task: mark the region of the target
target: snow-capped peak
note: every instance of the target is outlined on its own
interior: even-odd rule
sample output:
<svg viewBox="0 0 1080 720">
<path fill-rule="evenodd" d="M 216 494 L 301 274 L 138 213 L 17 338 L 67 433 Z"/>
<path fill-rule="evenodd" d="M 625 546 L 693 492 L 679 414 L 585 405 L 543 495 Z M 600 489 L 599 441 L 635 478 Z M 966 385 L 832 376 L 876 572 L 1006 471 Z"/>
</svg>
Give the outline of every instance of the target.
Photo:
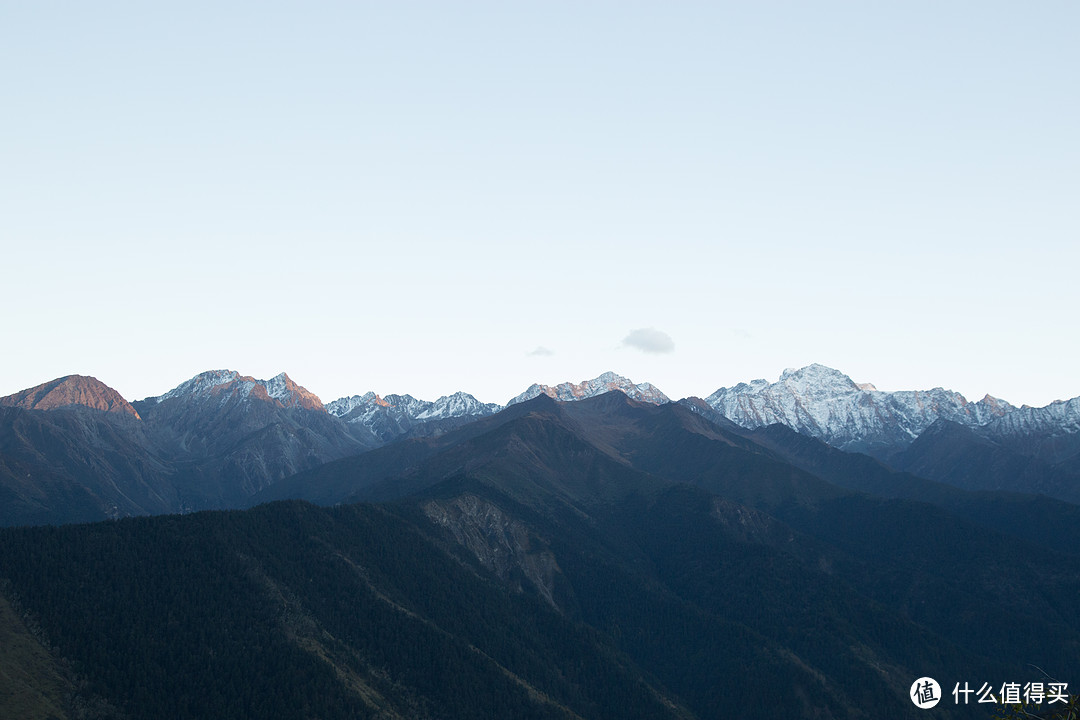
<svg viewBox="0 0 1080 720">
<path fill-rule="evenodd" d="M 416 416 L 418 420 L 472 416 L 479 416 L 493 414 L 502 409 L 499 405 L 492 403 L 481 403 L 471 394 L 460 391 L 448 396 L 442 396 L 435 401 L 426 409 Z"/>
<path fill-rule="evenodd" d="M 234 396 L 249 398 L 254 391 L 257 397 L 265 391 L 266 398 L 274 400 L 286 407 L 304 407 L 310 409 L 323 409 L 320 399 L 290 379 L 286 373 L 282 373 L 268 380 L 260 380 L 252 377 L 240 375 L 237 371 L 221 369 L 203 372 L 188 380 L 161 396 L 146 399 L 157 403 L 176 398 L 206 398 L 220 394 L 223 402 Z M 224 391 L 228 385 L 228 392 Z"/>
<path fill-rule="evenodd" d="M 1066 401 L 1057 400 L 1041 408 L 1025 406 L 994 420 L 987 428 L 994 436 L 1016 436 L 1040 434 L 1052 435 L 1080 433 L 1080 396 Z M 1003 402 L 993 398 L 987 397 L 991 402 Z"/>
<path fill-rule="evenodd" d="M 577 384 L 566 382 L 553 386 L 534 384 L 525 391 L 508 402 L 508 406 L 529 400 L 543 394 L 559 401 L 571 401 L 594 397 L 617 389 L 632 399 L 659 405 L 670 402 L 669 398 L 656 387 L 647 382 L 635 383 L 624 377 L 610 371 L 590 380 L 585 380 Z"/>
<path fill-rule="evenodd" d="M 812 395 L 824 397 L 859 392 L 860 388 L 850 377 L 839 371 L 820 364 L 815 363 L 799 369 L 789 368 L 784 370 L 780 377 L 780 382 L 793 392 L 803 395 Z"/>
<path fill-rule="evenodd" d="M 498 404 L 482 403 L 469 393 L 460 392 L 438 398 L 435 402 L 417 399 L 410 395 L 391 394 L 383 397 L 373 392 L 369 392 L 364 395 L 338 399 L 326 405 L 327 411 L 336 416 L 353 421 L 380 411 L 413 420 L 423 421 L 458 417 L 490 415 L 502 409 Z"/>
<path fill-rule="evenodd" d="M 502 409 L 500 405 L 479 403 L 471 394 L 459 392 L 449 396 L 443 396 L 433 402 L 418 399 L 408 395 L 391 394 L 382 397 L 371 391 L 363 395 L 337 399 L 325 406 L 329 413 L 349 423 L 366 427 L 380 439 L 386 442 L 415 430 L 418 426 L 434 421 L 464 418 L 478 418 L 493 414 Z"/>
<path fill-rule="evenodd" d="M 287 397 L 290 393 L 290 385 L 296 386 L 287 375 L 283 372 L 269 380 L 262 383 L 266 387 L 268 395 L 273 398 L 278 399 Z"/>
<path fill-rule="evenodd" d="M 882 392 L 869 383 L 857 384 L 841 372 L 818 363 L 803 368 L 785 370 L 775 384 L 760 380 L 717 390 L 705 400 L 714 409 L 740 425 L 753 428 L 777 422 L 845 449 L 868 451 L 905 446 L 939 418 L 971 426 L 981 425 L 1014 410 L 1009 403 L 988 396 L 977 403 L 970 403 L 961 394 L 940 388 L 923 391 Z"/>
<path fill-rule="evenodd" d="M 147 398 L 148 401 L 152 400 L 158 403 L 174 398 L 188 396 L 204 396 L 209 394 L 214 387 L 229 383 L 242 378 L 237 371 L 222 369 L 202 372 L 162 395 L 155 398 Z"/>
<path fill-rule="evenodd" d="M 293 381 L 286 373 L 283 372 L 267 381 L 257 380 L 256 382 L 264 386 L 269 396 L 287 407 L 304 407 L 310 409 L 323 410 L 324 406 L 318 397 Z"/>
</svg>

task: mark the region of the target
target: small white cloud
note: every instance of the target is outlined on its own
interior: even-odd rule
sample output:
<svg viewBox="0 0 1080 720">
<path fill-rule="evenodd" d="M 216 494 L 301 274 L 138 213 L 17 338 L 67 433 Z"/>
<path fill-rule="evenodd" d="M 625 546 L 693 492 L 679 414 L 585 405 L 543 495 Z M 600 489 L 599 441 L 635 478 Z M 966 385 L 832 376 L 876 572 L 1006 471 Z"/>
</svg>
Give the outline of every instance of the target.
<svg viewBox="0 0 1080 720">
<path fill-rule="evenodd" d="M 643 352 L 654 354 L 666 354 L 674 351 L 674 342 L 668 334 L 653 328 L 634 329 L 624 338 L 623 345 L 637 349 Z"/>
<path fill-rule="evenodd" d="M 527 354 L 528 356 L 541 357 L 551 356 L 555 354 L 552 350 L 542 346 L 539 346 Z"/>
</svg>

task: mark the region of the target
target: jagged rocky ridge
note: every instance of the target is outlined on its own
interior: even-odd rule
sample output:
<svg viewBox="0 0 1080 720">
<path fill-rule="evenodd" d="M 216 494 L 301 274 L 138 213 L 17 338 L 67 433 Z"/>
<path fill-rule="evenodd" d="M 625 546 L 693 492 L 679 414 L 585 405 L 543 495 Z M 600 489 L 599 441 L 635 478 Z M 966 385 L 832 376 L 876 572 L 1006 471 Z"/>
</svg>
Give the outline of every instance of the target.
<svg viewBox="0 0 1080 720">
<path fill-rule="evenodd" d="M 343 420 L 353 428 L 365 428 L 383 443 L 390 442 L 414 432 L 436 434 L 466 422 L 493 414 L 502 408 L 498 404 L 482 403 L 468 393 L 460 392 L 441 397 L 434 402 L 417 399 L 408 394 L 402 395 L 393 394 L 382 397 L 373 392 L 339 399 L 327 404 L 326 409 L 328 413 Z"/>
<path fill-rule="evenodd" d="M 635 383 L 624 377 L 612 372 L 606 372 L 591 380 L 585 380 L 577 384 L 566 382 L 553 386 L 534 384 L 523 393 L 511 399 L 506 405 L 511 405 L 529 400 L 543 394 L 559 401 L 572 401 L 590 398 L 615 390 L 620 391 L 632 399 L 657 405 L 670 402 L 669 398 L 657 388 L 648 382 Z"/>
<path fill-rule="evenodd" d="M 470 394 L 463 392 L 441 397 L 434 402 L 417 399 L 407 394 L 381 396 L 373 392 L 341 398 L 326 404 L 329 413 L 346 421 L 352 426 L 368 428 L 381 442 L 391 442 L 403 437 L 439 434 L 467 422 L 492 415 L 507 407 L 543 394 L 561 401 L 572 401 L 590 398 L 617 389 L 633 399 L 658 404 L 670 402 L 669 398 L 650 383 L 636 383 L 609 370 L 596 378 L 575 384 L 568 382 L 553 386 L 534 384 L 503 406 L 493 403 L 482 403 Z"/>
<path fill-rule="evenodd" d="M 981 430 L 989 438 L 1010 444 L 1018 449 L 1047 461 L 1055 462 L 1074 457 L 1080 450 L 1080 397 L 1064 401 L 1057 401 L 1040 408 L 1024 406 L 986 424 Z"/>
<path fill-rule="evenodd" d="M 775 384 L 761 379 L 727 388 L 720 388 L 706 398 L 706 402 L 716 411 L 740 425 L 751 429 L 777 423 L 785 425 L 801 433 L 813 436 L 841 449 L 883 455 L 905 447 L 940 418 L 972 427 L 984 425 L 1016 410 L 1010 403 L 988 395 L 978 402 L 969 402 L 961 394 L 940 388 L 923 391 L 882 392 L 870 384 L 858 384 L 841 372 L 817 363 L 803 368 L 785 370 Z"/>
</svg>

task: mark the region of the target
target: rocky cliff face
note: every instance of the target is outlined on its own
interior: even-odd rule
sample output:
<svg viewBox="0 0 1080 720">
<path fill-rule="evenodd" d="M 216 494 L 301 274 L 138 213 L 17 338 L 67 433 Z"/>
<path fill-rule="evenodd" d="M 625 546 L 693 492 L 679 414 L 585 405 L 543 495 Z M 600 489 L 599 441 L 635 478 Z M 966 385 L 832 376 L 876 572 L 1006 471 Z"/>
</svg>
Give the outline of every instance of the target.
<svg viewBox="0 0 1080 720">
<path fill-rule="evenodd" d="M 506 582 L 516 570 L 530 581 L 541 597 L 553 607 L 558 608 L 554 595 L 554 578 L 559 569 L 555 558 L 544 542 L 537 537 L 524 522 L 506 513 L 493 503 L 470 492 L 448 500 L 431 500 L 423 506 L 424 513 L 435 525 L 444 529 L 459 543 L 475 555 L 479 563 Z"/>
</svg>

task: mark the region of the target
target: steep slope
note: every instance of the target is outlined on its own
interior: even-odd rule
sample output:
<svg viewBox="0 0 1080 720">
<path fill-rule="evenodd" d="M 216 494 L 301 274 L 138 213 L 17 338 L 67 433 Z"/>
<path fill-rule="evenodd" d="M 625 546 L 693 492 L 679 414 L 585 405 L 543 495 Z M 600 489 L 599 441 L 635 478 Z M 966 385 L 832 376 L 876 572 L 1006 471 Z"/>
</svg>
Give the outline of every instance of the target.
<svg viewBox="0 0 1080 720">
<path fill-rule="evenodd" d="M 283 372 L 267 381 L 259 383 L 264 385 L 268 396 L 276 400 L 287 408 L 300 407 L 316 411 L 324 409 L 322 402 L 315 394 L 296 384 L 287 374 Z"/>
<path fill-rule="evenodd" d="M 600 633 L 570 621 L 530 594 L 510 592 L 480 567 L 444 549 L 425 520 L 396 509 L 358 506 L 326 510 L 295 503 L 266 506 L 244 513 L 203 513 L 182 517 L 134 519 L 108 524 L 10 530 L 0 533 L 0 569 L 55 646 L 103 697 L 113 700 L 129 717 L 214 718 L 453 718 L 502 717 L 568 720 L 575 718 L 687 718 L 691 715 Z"/>
<path fill-rule="evenodd" d="M 75 687 L 57 660 L 26 625 L 25 621 L 15 612 L 6 598 L 0 593 L 0 716 L 29 720 L 45 720 L 68 717 L 69 697 Z"/>
<path fill-rule="evenodd" d="M 987 396 L 975 403 L 968 402 L 961 394 L 939 388 L 926 391 L 881 392 L 869 384 L 858 385 L 841 372 L 817 364 L 802 368 L 785 370 L 776 384 L 761 380 L 717 390 L 705 400 L 715 410 L 743 427 L 754 428 L 777 423 L 783 424 L 801 433 L 816 437 L 838 448 L 884 457 L 905 447 L 935 421 L 940 418 L 971 426 L 983 425 L 1016 409 L 1005 401 Z"/>
<path fill-rule="evenodd" d="M 0 407 L 0 525 L 88 521 L 137 514 L 171 512 L 179 509 L 173 469 L 155 453 L 143 423 L 132 413 L 92 409 L 79 405 L 58 407 L 47 411 Z"/>
</svg>

